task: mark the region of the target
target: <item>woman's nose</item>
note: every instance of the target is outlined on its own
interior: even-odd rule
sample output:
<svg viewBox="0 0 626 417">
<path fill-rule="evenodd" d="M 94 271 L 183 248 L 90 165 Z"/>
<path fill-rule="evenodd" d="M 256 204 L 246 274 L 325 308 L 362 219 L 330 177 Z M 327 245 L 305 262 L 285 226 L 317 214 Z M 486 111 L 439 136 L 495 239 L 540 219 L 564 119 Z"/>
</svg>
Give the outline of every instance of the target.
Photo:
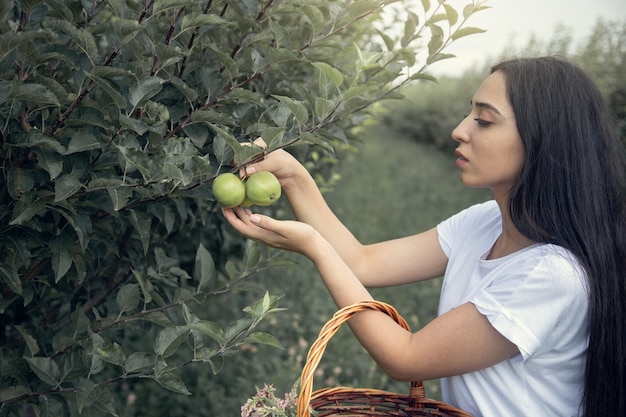
<svg viewBox="0 0 626 417">
<path fill-rule="evenodd" d="M 466 121 L 468 116 L 465 116 L 453 130 L 451 134 L 452 139 L 459 142 L 465 142 L 469 140 L 469 138 L 465 122 Z"/>
</svg>

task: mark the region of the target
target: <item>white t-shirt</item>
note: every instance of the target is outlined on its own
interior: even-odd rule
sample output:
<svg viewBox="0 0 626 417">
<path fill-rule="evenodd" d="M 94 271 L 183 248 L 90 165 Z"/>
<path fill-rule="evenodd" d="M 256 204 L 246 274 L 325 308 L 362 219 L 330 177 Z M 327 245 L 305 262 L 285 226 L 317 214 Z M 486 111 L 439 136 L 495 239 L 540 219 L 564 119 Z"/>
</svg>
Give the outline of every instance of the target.
<svg viewBox="0 0 626 417">
<path fill-rule="evenodd" d="M 440 296 L 439 315 L 467 302 L 474 304 L 480 313 L 486 316 L 495 329 L 518 347 L 520 353 L 513 358 L 477 372 L 441 379 L 443 400 L 479 417 L 531 417 L 580 416 L 586 353 L 588 342 L 588 305 L 584 272 L 573 255 L 562 247 L 548 244 L 536 244 L 499 259 L 487 260 L 486 257 L 501 232 L 501 213 L 494 200 L 471 207 L 440 223 L 437 228 L 441 246 L 449 259 Z"/>
</svg>

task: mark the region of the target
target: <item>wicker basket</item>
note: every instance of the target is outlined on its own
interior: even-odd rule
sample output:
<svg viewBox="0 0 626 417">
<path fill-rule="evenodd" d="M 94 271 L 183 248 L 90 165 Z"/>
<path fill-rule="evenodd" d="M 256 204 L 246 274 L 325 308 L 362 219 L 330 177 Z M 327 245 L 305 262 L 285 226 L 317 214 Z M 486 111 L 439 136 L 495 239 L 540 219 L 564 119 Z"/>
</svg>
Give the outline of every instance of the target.
<svg viewBox="0 0 626 417">
<path fill-rule="evenodd" d="M 301 375 L 301 384 L 297 407 L 297 417 L 310 417 L 310 410 L 314 411 L 316 417 L 337 416 L 364 416 L 373 417 L 396 416 L 414 417 L 427 416 L 454 417 L 471 417 L 471 415 L 446 403 L 425 398 L 424 387 L 421 381 L 412 382 L 409 394 L 400 394 L 375 389 L 342 387 L 324 388 L 313 392 L 313 377 L 322 355 L 330 339 L 340 327 L 345 322 L 357 312 L 370 309 L 386 313 L 404 328 L 409 330 L 409 326 L 393 307 L 385 303 L 371 300 L 359 302 L 339 310 L 323 327 L 318 337 L 309 350 L 306 362 Z"/>
</svg>

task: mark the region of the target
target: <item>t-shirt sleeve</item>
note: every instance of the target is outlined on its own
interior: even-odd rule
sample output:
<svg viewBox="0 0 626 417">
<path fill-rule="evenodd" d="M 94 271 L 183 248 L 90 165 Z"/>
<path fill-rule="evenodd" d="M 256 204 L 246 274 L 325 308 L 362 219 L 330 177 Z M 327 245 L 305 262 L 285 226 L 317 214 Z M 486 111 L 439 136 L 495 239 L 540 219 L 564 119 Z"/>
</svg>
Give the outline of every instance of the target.
<svg viewBox="0 0 626 417">
<path fill-rule="evenodd" d="M 558 348 L 558 343 L 566 343 L 568 339 L 574 338 L 580 329 L 581 318 L 586 317 L 587 301 L 583 272 L 571 255 L 561 248 L 547 246 L 540 256 L 530 257 L 516 265 L 469 300 L 473 303 L 481 314 L 485 315 L 496 330 L 517 346 L 524 360 L 540 353 Z"/>
<path fill-rule="evenodd" d="M 449 259 L 453 251 L 453 247 L 458 247 L 462 246 L 462 242 L 455 242 L 454 240 L 467 235 L 464 230 L 471 230 L 477 227 L 482 227 L 486 216 L 497 216 L 498 212 L 498 208 L 496 202 L 492 200 L 486 202 L 477 204 L 463 210 L 443 221 L 437 225 L 437 230 L 439 242 L 445 254 Z"/>
</svg>

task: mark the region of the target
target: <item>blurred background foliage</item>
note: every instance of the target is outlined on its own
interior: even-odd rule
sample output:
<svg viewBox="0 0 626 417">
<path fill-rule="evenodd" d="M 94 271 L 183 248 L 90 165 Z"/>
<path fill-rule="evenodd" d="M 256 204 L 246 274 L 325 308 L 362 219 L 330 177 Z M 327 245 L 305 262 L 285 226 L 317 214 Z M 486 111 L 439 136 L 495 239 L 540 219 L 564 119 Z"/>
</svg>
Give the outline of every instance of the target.
<svg viewBox="0 0 626 417">
<path fill-rule="evenodd" d="M 383 116 L 383 123 L 421 142 L 433 144 L 441 149 L 450 150 L 454 148 L 454 143 L 449 140 L 451 131 L 467 112 L 472 95 L 493 64 L 503 59 L 522 56 L 527 57 L 547 55 L 555 55 L 569 57 L 588 73 L 598 85 L 613 113 L 622 138 L 626 137 L 626 20 L 609 20 L 599 19 L 583 42 L 574 42 L 573 33 L 575 29 L 562 24 L 556 27 L 552 39 L 540 39 L 532 36 L 525 45 L 514 46 L 485 57 L 483 64 L 467 70 L 461 76 L 440 78 L 438 83 L 415 83 L 403 89 L 407 101 L 394 102 L 384 108 L 387 110 Z"/>
</svg>

